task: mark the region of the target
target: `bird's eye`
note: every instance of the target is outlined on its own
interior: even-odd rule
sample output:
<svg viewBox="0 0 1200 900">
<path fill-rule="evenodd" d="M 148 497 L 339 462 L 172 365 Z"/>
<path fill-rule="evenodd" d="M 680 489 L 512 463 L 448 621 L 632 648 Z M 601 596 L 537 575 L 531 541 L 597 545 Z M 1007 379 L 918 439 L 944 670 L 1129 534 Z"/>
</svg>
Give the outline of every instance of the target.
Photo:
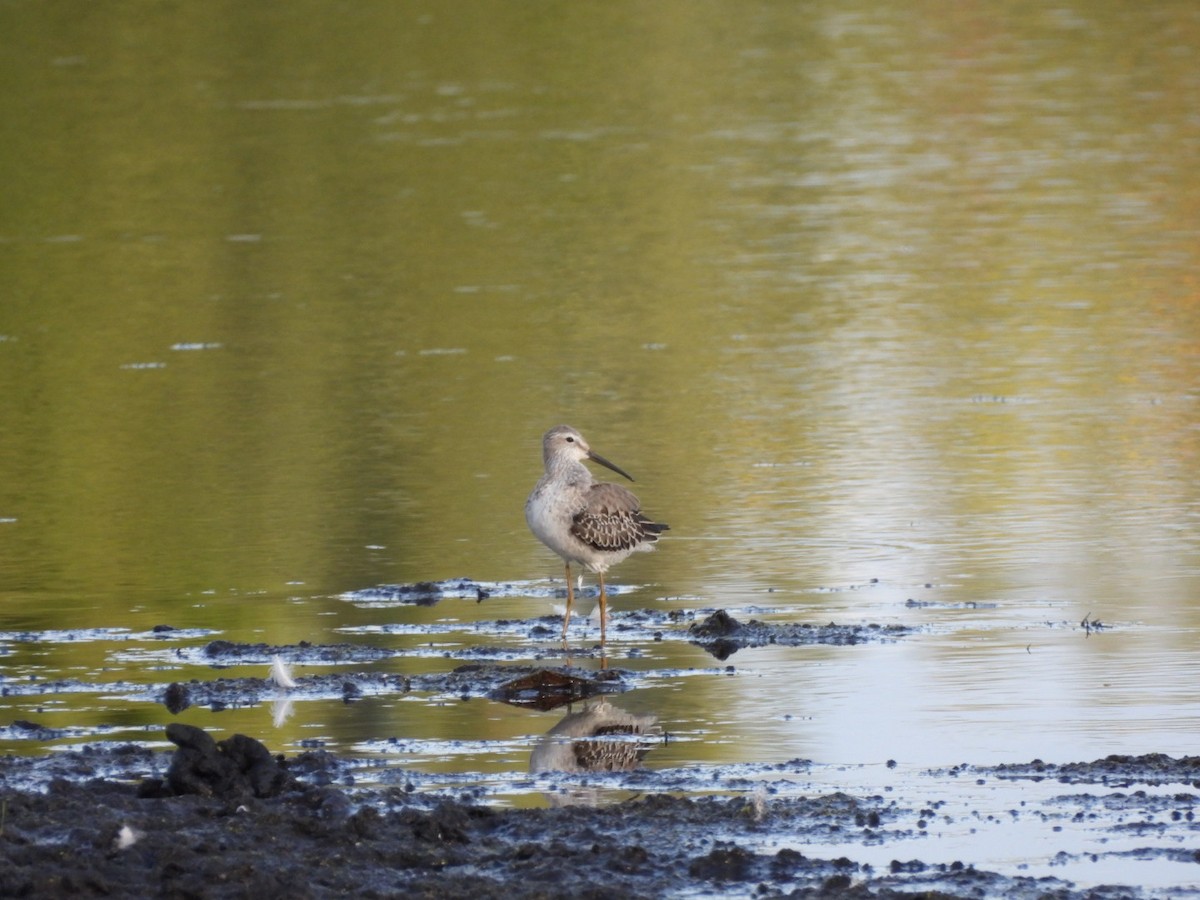
<svg viewBox="0 0 1200 900">
<path fill-rule="evenodd" d="M 566 439 L 567 442 L 574 442 L 574 438 L 571 436 L 567 436 Z"/>
</svg>

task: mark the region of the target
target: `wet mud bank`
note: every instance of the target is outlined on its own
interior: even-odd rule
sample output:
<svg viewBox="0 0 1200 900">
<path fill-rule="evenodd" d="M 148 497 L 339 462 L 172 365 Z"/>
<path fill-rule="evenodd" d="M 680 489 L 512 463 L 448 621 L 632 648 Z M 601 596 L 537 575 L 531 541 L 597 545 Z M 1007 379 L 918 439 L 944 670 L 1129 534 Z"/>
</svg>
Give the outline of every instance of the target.
<svg viewBox="0 0 1200 900">
<path fill-rule="evenodd" d="M 923 861 L 917 840 L 941 813 L 915 792 L 904 797 L 836 790 L 792 797 L 742 789 L 730 778 L 723 793 L 684 797 L 669 793 L 672 778 L 641 770 L 635 782 L 642 793 L 624 802 L 598 806 L 568 805 L 537 809 L 503 809 L 468 801 L 461 791 L 422 792 L 409 785 L 351 788 L 353 763 L 320 750 L 285 759 L 242 734 L 218 742 L 198 728 L 173 723 L 166 736 L 177 746 L 171 753 L 130 745 L 0 761 L 0 896 L 268 897 L 391 896 L 470 898 L 737 896 L 909 897 L 1104 898 L 1145 896 L 1133 881 L 1081 888 L 1063 878 L 1002 874 L 964 859 Z M 1191 831 L 1200 759 L 1150 755 L 1062 765 L 965 766 L 929 774 L 936 779 L 1020 779 L 1072 785 L 1135 787 L 1134 791 L 1080 794 L 1072 807 L 1052 797 L 1035 813 L 1042 818 L 1091 816 L 1099 829 L 1160 831 L 1165 820 Z M 1200 866 L 1194 845 L 1142 850 L 1190 866 Z M 1151 795 L 1136 787 L 1171 784 L 1171 790 Z"/>
<path fill-rule="evenodd" d="M 1073 898 L 1200 897 L 1200 759 L 1152 754 L 1074 763 L 1022 762 L 929 768 L 902 761 L 705 763 L 659 750 L 684 739 L 647 708 L 621 709 L 619 694 L 685 677 L 737 677 L 742 671 L 724 660 L 755 647 L 884 644 L 913 639 L 923 626 L 773 622 L 774 610 L 754 608 L 739 621 L 723 610 L 634 610 L 613 618 L 618 652 L 608 658 L 584 627 L 563 646 L 560 617 L 472 622 L 465 642 L 462 623 L 374 623 L 337 634 L 368 635 L 371 642 L 238 643 L 210 631 L 161 627 L 138 633 L 115 629 L 8 635 L 12 645 L 113 643 L 109 658 L 144 677 L 104 681 L 33 669 L 0 685 L 6 697 L 31 699 L 0 732 L 16 748 L 45 743 L 44 754 L 0 758 L 0 897 L 334 897 L 780 897 L 784 896 Z M 429 765 L 447 742 L 411 737 L 358 741 L 344 755 L 327 752 L 319 740 L 273 748 L 262 730 L 217 741 L 200 728 L 170 720 L 138 732 L 147 743 L 79 743 L 129 729 L 65 721 L 51 704 L 76 696 L 101 698 L 107 709 L 228 710 L 268 705 L 277 724 L 295 702 L 334 705 L 413 699 L 434 709 L 480 698 L 564 715 L 509 742 L 481 739 L 471 754 L 508 753 L 504 769 Z M 511 587 L 458 582 L 424 585 L 371 598 L 370 603 L 485 602 Z M 654 648 L 664 642 L 699 645 L 702 666 L 657 666 Z M 401 673 L 388 663 L 403 657 L 436 661 Z"/>
</svg>

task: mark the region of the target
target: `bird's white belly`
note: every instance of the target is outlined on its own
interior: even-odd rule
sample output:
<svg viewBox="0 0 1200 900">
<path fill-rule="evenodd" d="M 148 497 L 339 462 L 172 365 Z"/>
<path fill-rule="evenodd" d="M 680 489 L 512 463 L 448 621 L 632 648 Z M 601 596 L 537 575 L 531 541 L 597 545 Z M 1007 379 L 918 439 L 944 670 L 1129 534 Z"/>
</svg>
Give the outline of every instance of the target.
<svg viewBox="0 0 1200 900">
<path fill-rule="evenodd" d="M 570 506 L 557 501 L 551 492 L 543 492 L 540 484 L 527 500 L 525 511 L 527 524 L 532 532 L 539 540 L 567 562 L 583 565 L 592 571 L 605 571 L 611 565 L 623 559 L 626 554 L 613 554 L 597 550 L 580 541 L 571 533 L 575 512 Z"/>
</svg>

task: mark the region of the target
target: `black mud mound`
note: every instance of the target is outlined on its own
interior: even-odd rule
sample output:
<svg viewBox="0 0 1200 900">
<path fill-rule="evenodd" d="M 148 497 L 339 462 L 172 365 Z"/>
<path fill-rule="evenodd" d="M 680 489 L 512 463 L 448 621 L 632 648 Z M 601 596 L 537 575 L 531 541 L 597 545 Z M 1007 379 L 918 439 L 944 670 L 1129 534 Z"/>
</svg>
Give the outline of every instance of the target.
<svg viewBox="0 0 1200 900">
<path fill-rule="evenodd" d="M 287 772 L 282 757 L 276 758 L 258 740 L 239 734 L 218 742 L 202 729 L 180 723 L 172 723 L 165 728 L 168 739 L 179 747 L 172 759 L 165 784 L 155 779 L 144 781 L 139 793 L 143 796 L 161 795 L 165 792 L 175 795 L 195 794 L 239 802 L 251 799 L 276 797 L 286 789 L 295 786 L 294 780 Z"/>
</svg>

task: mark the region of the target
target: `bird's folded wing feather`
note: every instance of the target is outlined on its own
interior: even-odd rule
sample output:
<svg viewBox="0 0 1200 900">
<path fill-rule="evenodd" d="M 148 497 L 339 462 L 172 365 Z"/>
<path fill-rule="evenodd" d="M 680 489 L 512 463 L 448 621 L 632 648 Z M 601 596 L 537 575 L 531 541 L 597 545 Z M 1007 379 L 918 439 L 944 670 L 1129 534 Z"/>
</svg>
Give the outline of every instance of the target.
<svg viewBox="0 0 1200 900">
<path fill-rule="evenodd" d="M 639 501 L 633 493 L 619 485 L 608 483 L 593 484 L 587 495 L 585 508 L 575 515 L 571 530 L 578 539 L 599 550 L 615 551 L 632 549 L 643 543 L 657 541 L 659 528 L 641 513 Z"/>
</svg>

